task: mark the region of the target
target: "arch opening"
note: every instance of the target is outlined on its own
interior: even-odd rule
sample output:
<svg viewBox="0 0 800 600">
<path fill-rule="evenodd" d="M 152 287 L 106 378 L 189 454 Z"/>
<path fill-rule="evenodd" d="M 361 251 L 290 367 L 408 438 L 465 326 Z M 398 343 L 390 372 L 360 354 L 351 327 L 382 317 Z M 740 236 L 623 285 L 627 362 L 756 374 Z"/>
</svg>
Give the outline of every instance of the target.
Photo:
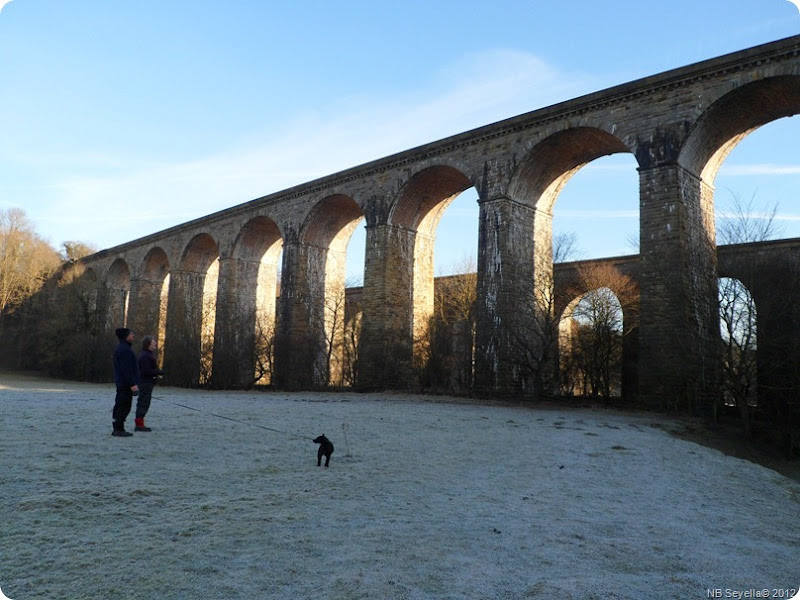
<svg viewBox="0 0 800 600">
<path fill-rule="evenodd" d="M 800 135 L 800 120 L 784 118 L 768 123 L 741 140 L 720 165 L 715 181 L 714 206 L 716 237 L 719 245 L 765 241 L 786 238 L 800 237 L 800 221 L 797 217 L 797 191 L 800 187 L 800 155 L 796 149 L 796 141 Z"/>
<path fill-rule="evenodd" d="M 106 279 L 106 285 L 108 297 L 107 318 L 108 329 L 113 331 L 116 327 L 126 327 L 128 319 L 131 282 L 130 271 L 127 262 L 120 258 L 114 261 L 109 269 Z"/>
<path fill-rule="evenodd" d="M 631 153 L 598 157 L 576 172 L 563 187 L 552 210 L 553 254 L 554 262 L 613 257 L 639 253 L 640 226 L 638 164 Z"/>
<path fill-rule="evenodd" d="M 717 173 L 728 154 L 748 135 L 765 124 L 800 112 L 800 76 L 778 76 L 743 85 L 719 99 L 698 119 L 689 134 L 679 157 L 679 164 L 691 172 L 698 174 L 706 185 L 713 186 Z"/>
<path fill-rule="evenodd" d="M 280 289 L 280 264 L 283 247 L 282 236 L 274 220 L 261 216 L 248 221 L 242 229 L 234 245 L 233 256 L 237 263 L 235 278 L 235 298 L 237 321 L 244 332 L 244 339 L 232 348 L 223 348 L 219 350 L 228 354 L 240 352 L 245 354 L 236 358 L 235 364 L 248 372 L 242 372 L 240 386 L 245 387 L 270 384 L 273 376 L 274 346 L 276 327 L 277 302 Z"/>
<path fill-rule="evenodd" d="M 605 159 L 583 174 L 578 181 L 584 183 L 575 187 L 568 197 L 580 198 L 582 202 L 595 208 L 578 211 L 572 216 L 593 215 L 596 229 L 596 216 L 608 213 L 597 207 L 597 201 L 584 197 L 596 193 L 585 186 L 585 179 L 591 181 L 593 172 L 602 172 L 604 164 L 611 164 L 606 173 L 621 173 L 638 166 L 631 150 L 625 142 L 607 131 L 592 127 L 578 127 L 553 134 L 537 145 L 526 157 L 515 175 L 508 193 L 513 199 L 531 206 L 535 212 L 533 228 L 533 285 L 540 292 L 552 287 L 553 237 L 553 213 L 556 202 L 567 183 L 588 164 L 607 156 L 625 154 L 622 158 Z M 636 205 L 638 215 L 638 176 L 635 193 Z M 620 183 L 613 184 L 615 190 Z"/>
<path fill-rule="evenodd" d="M 800 75 L 772 77 L 746 84 L 728 93 L 711 105 L 692 128 L 679 158 L 681 166 L 701 176 L 703 200 L 713 209 L 714 220 L 711 226 L 715 241 L 721 245 L 765 242 L 783 237 L 788 226 L 791 236 L 800 233 L 788 208 L 779 206 L 783 200 L 791 208 L 795 201 L 800 174 L 796 168 L 796 137 L 800 132 L 800 124 L 785 118 L 800 113 Z M 724 271 L 720 262 L 717 302 L 720 310 L 722 406 L 739 413 L 746 435 L 750 435 L 752 409 L 756 407 L 776 423 L 787 402 L 779 392 L 792 378 L 790 340 L 785 336 L 792 311 L 787 309 L 793 296 L 791 289 L 779 287 L 792 276 L 792 267 L 783 261 L 765 262 L 754 255 L 736 263 L 726 258 Z M 764 312 L 762 332 L 758 333 L 756 305 L 745 282 L 755 284 Z M 781 293 L 764 293 L 764 278 L 776 278 L 766 288 L 783 289 Z M 725 188 L 729 194 L 717 194 L 716 188 Z M 773 390 L 768 394 L 758 394 L 766 389 Z"/>
<path fill-rule="evenodd" d="M 578 127 L 553 134 L 538 144 L 525 158 L 515 175 L 509 190 L 511 197 L 534 207 L 540 212 L 551 213 L 556 199 L 560 191 L 571 177 L 585 165 L 603 156 L 622 153 L 632 153 L 631 149 L 620 139 L 604 130 L 592 127 Z"/>
<path fill-rule="evenodd" d="M 622 396 L 623 322 L 623 312 L 622 305 L 614 292 L 608 287 L 599 287 L 573 299 L 567 306 L 559 323 L 559 372 L 562 395 L 581 396 L 602 397 L 608 399 Z"/>
<path fill-rule="evenodd" d="M 310 301 L 306 341 L 313 355 L 313 380 L 316 385 L 348 386 L 354 383 L 352 375 L 355 371 L 355 363 L 360 332 L 360 319 L 353 322 L 354 314 L 348 314 L 346 302 L 348 251 L 353 234 L 365 217 L 361 207 L 349 196 L 337 194 L 322 199 L 311 212 L 303 229 L 301 240 L 309 252 L 308 293 Z"/>
<path fill-rule="evenodd" d="M 188 243 L 180 261 L 178 269 L 169 275 L 169 297 L 167 305 L 167 333 L 164 346 L 165 361 L 168 381 L 188 387 L 208 385 L 211 381 L 213 361 L 217 295 L 219 272 L 219 250 L 216 242 L 209 234 L 198 234 Z"/>
<path fill-rule="evenodd" d="M 509 198 L 516 203 L 530 207 L 528 211 L 516 211 L 527 222 L 520 229 L 519 243 L 526 249 L 514 257 L 517 274 L 509 292 L 512 301 L 506 327 L 509 346 L 517 356 L 519 375 L 512 374 L 514 385 L 535 395 L 545 392 L 559 394 L 559 366 L 553 355 L 558 353 L 558 306 L 563 305 L 562 290 L 556 290 L 553 267 L 554 260 L 561 262 L 580 258 L 576 233 L 568 231 L 571 219 L 563 218 L 554 223 L 554 207 L 563 198 L 581 205 L 573 209 L 572 219 L 585 218 L 584 231 L 591 235 L 590 244 L 598 236 L 606 238 L 598 224 L 598 216 L 606 214 L 604 204 L 597 196 L 596 184 L 592 184 L 593 175 L 608 175 L 604 193 L 618 194 L 627 180 L 630 203 L 622 199 L 622 205 L 637 207 L 622 211 L 622 218 L 638 225 L 639 187 L 638 164 L 631 149 L 623 140 L 604 130 L 593 127 L 578 127 L 553 134 L 535 146 L 520 164 L 509 187 Z M 593 277 L 593 285 L 583 282 L 580 296 L 593 289 L 612 286 Z M 611 385 L 606 377 L 602 393 L 611 394 Z M 619 217 L 620 209 L 615 205 L 614 214 Z M 588 164 L 596 162 L 592 169 L 588 169 Z M 594 391 L 601 389 L 596 381 Z M 574 178 L 576 186 L 569 188 Z M 606 253 L 601 250 L 594 255 Z"/>
<path fill-rule="evenodd" d="M 145 257 L 141 268 L 142 275 L 137 299 L 138 309 L 138 321 L 137 325 L 142 335 L 153 335 L 159 348 L 164 346 L 166 341 L 166 325 L 170 271 L 169 260 L 163 248 L 157 247 L 151 249 Z M 158 360 L 163 367 L 163 352 L 158 352 Z"/>
<path fill-rule="evenodd" d="M 639 291 L 637 282 L 617 266 L 608 261 L 587 261 L 559 273 L 562 278 L 554 305 L 557 318 L 557 350 L 556 373 L 561 395 L 601 396 L 607 400 L 614 398 L 630 398 L 637 387 L 635 364 L 638 342 L 638 323 Z"/>
<path fill-rule="evenodd" d="M 478 195 L 472 181 L 462 172 L 454 167 L 441 165 L 428 168 L 412 176 L 401 191 L 390 218 L 391 223 L 409 232 L 412 251 L 407 263 L 411 305 L 407 317 L 410 322 L 398 325 L 402 328 L 408 327 L 412 341 L 412 360 L 424 386 L 451 391 L 467 391 L 471 390 L 474 371 L 475 315 L 474 306 L 477 294 L 476 266 L 478 213 L 476 203 Z M 454 277 L 442 277 L 436 282 L 437 269 L 440 274 L 449 271 Z M 471 239 L 473 246 L 471 252 L 464 250 Z M 466 226 L 471 217 L 473 226 Z"/>
</svg>

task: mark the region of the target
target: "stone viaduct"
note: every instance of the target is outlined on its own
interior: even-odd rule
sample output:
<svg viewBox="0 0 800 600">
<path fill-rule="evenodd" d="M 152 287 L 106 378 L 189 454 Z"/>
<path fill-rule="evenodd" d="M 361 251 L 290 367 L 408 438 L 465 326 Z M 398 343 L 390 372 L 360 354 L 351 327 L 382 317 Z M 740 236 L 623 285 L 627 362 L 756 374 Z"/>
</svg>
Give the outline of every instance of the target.
<svg viewBox="0 0 800 600">
<path fill-rule="evenodd" d="M 433 306 L 433 243 L 438 222 L 454 196 L 473 186 L 479 195 L 478 297 L 475 366 L 476 393 L 486 397 L 513 394 L 523 383 L 507 330 L 521 298 L 535 294 L 553 280 L 551 216 L 561 188 L 577 170 L 600 156 L 628 152 L 637 160 L 640 185 L 640 255 L 636 258 L 639 287 L 638 394 L 642 400 L 658 406 L 687 395 L 705 407 L 718 388 L 719 323 L 716 303 L 718 267 L 713 212 L 715 174 L 731 149 L 758 126 L 800 112 L 800 35 L 610 88 L 434 142 L 247 202 L 90 256 L 84 262 L 90 273 L 116 300 L 109 305 L 108 323 L 126 322 L 140 332 L 155 332 L 163 339 L 164 362 L 174 384 L 196 385 L 201 375 L 197 357 L 205 328 L 214 333 L 213 385 L 241 386 L 252 379 L 256 322 L 277 323 L 273 383 L 283 388 L 306 388 L 324 384 L 324 333 L 336 328 L 326 308 L 344 293 L 344 254 L 353 229 L 365 218 L 366 240 L 359 387 L 365 389 L 403 387 L 414 352 L 414 339 Z"/>
</svg>

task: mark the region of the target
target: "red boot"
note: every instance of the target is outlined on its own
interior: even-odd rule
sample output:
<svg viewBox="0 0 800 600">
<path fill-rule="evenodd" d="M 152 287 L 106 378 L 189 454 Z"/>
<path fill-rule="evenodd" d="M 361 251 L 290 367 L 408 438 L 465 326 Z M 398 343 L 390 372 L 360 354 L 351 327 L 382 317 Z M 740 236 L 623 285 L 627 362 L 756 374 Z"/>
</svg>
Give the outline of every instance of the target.
<svg viewBox="0 0 800 600">
<path fill-rule="evenodd" d="M 135 426 L 134 431 L 139 432 L 148 432 L 152 431 L 151 428 L 145 426 L 144 421 L 144 417 L 140 418 L 136 417 L 135 420 Z"/>
</svg>

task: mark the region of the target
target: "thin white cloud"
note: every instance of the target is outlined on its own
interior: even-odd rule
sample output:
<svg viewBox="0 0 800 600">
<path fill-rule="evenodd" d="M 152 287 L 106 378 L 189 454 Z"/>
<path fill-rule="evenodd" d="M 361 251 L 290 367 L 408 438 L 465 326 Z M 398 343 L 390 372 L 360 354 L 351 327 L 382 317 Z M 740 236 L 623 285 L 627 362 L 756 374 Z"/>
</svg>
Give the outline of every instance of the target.
<svg viewBox="0 0 800 600">
<path fill-rule="evenodd" d="M 740 220 L 744 218 L 751 220 L 769 220 L 778 222 L 782 221 L 791 223 L 800 222 L 800 215 L 787 213 L 766 214 L 762 213 L 750 213 L 743 215 L 740 213 L 724 211 L 718 211 L 716 217 L 719 219 Z"/>
<path fill-rule="evenodd" d="M 71 152 L 64 153 L 20 151 L 16 148 L 6 147 L 0 147 L 0 161 L 7 163 L 12 163 L 20 167 L 29 168 L 51 168 L 55 165 L 65 170 L 76 169 L 85 169 L 89 166 L 96 169 L 123 169 L 131 167 L 132 158 L 128 156 L 112 156 L 108 154 L 96 152 L 83 152 L 79 153 Z M 152 161 L 148 160 L 146 164 L 153 165 Z"/>
<path fill-rule="evenodd" d="M 476 203 L 476 206 L 472 208 L 448 208 L 446 214 L 451 217 L 464 217 L 473 219 L 477 219 L 479 217 L 480 211 Z"/>
<path fill-rule="evenodd" d="M 631 155 L 620 155 L 622 156 L 626 156 L 630 159 L 624 164 L 619 163 L 619 159 L 617 160 L 617 164 L 609 164 L 605 158 L 601 158 L 594 162 L 588 164 L 580 170 L 601 173 L 614 174 L 635 172 L 637 165 L 635 158 Z"/>
<path fill-rule="evenodd" d="M 735 176 L 769 176 L 774 175 L 778 176 L 787 175 L 800 175 L 800 165 L 778 165 L 766 163 L 765 164 L 723 165 L 720 170 L 720 175 Z"/>
<path fill-rule="evenodd" d="M 597 210 L 559 209 L 557 213 L 557 217 L 563 217 L 573 219 L 639 219 L 639 212 L 635 210 Z"/>
</svg>

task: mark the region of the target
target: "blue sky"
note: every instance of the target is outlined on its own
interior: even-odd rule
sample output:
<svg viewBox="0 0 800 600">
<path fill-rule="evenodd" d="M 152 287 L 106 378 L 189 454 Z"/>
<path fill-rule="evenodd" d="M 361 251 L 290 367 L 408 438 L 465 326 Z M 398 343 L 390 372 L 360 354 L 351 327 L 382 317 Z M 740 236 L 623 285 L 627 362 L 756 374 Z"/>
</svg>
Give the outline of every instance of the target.
<svg viewBox="0 0 800 600">
<path fill-rule="evenodd" d="M 21 207 L 53 246 L 75 239 L 106 248 L 331 173 L 466 130 L 647 75 L 800 33 L 800 12 L 787 0 L 632 2 L 618 0 L 526 1 L 407 1 L 402 3 L 238 0 L 224 2 L 186 1 L 12 0 L 0 13 L 0 208 Z M 576 232 L 582 258 L 633 253 L 629 240 L 638 232 L 638 179 L 631 156 L 613 156 L 590 163 L 567 184 L 555 208 L 555 230 Z M 800 119 L 784 119 L 752 133 L 730 155 L 716 181 L 719 209 L 734 195 L 778 206 L 786 237 L 800 236 Z M 437 237 L 436 268 L 442 274 L 477 253 L 477 206 L 469 190 L 456 200 L 443 218 Z M 351 242 L 349 277 L 358 279 L 363 261 L 363 230 Z"/>
</svg>

